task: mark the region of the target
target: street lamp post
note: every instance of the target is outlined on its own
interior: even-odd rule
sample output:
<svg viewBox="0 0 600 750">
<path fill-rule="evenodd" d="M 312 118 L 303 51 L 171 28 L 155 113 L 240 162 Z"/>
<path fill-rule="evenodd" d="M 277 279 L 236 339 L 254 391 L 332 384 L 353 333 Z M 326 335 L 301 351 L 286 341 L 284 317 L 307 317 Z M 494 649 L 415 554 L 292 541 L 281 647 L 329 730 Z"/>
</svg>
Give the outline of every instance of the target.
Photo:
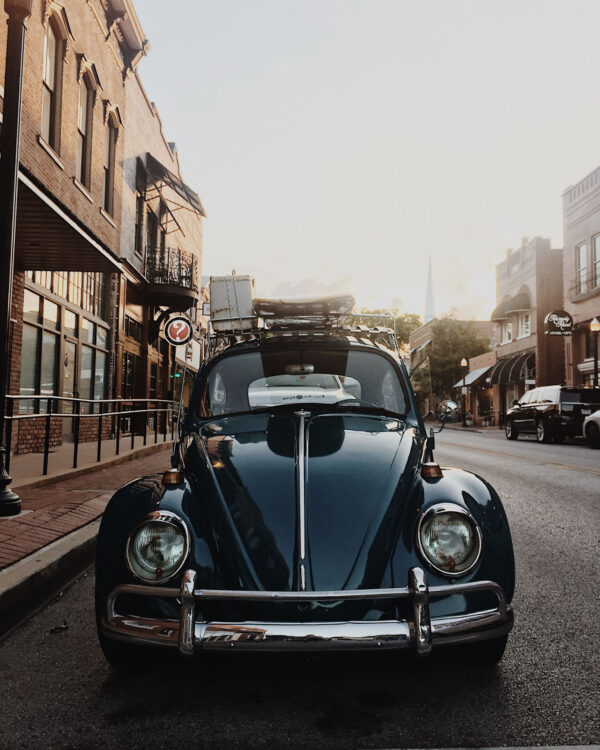
<svg viewBox="0 0 600 750">
<path fill-rule="evenodd" d="M 11 479 L 6 470 L 6 449 L 4 445 L 4 435 L 10 352 L 9 345 L 15 248 L 16 219 L 20 141 L 21 111 L 26 22 L 32 11 L 34 0 L 4 0 L 4 8 L 7 15 L 7 38 L 0 165 L 0 369 L 0 516 L 17 515 L 21 509 L 20 497 L 9 489 Z"/>
<path fill-rule="evenodd" d="M 590 323 L 590 331 L 592 335 L 594 368 L 593 375 L 593 387 L 598 388 L 598 338 L 600 330 L 600 322 L 597 317 L 594 317 Z"/>
<path fill-rule="evenodd" d="M 463 369 L 463 375 L 462 398 L 462 427 L 467 427 L 466 416 L 466 373 L 468 366 L 468 361 L 463 357 L 460 364 Z"/>
</svg>

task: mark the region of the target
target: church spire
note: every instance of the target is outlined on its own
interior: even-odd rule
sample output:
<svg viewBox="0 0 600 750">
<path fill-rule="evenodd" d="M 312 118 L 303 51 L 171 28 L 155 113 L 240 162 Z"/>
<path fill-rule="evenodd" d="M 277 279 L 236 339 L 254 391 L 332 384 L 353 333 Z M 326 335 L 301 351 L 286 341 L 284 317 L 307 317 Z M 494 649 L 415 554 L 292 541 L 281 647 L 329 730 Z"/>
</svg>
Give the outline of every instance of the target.
<svg viewBox="0 0 600 750">
<path fill-rule="evenodd" d="M 435 318 L 435 308 L 433 288 L 432 266 L 431 255 L 429 255 L 429 261 L 427 281 L 426 301 L 425 310 L 425 318 L 424 322 L 426 323 Z"/>
</svg>

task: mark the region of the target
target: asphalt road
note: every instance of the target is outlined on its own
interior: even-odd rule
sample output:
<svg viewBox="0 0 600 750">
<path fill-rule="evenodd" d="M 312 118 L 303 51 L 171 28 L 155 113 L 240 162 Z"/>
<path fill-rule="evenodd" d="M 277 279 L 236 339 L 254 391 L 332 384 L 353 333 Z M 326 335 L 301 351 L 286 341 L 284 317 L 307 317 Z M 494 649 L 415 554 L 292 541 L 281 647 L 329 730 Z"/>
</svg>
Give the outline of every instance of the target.
<svg viewBox="0 0 600 750">
<path fill-rule="evenodd" d="M 415 660 L 388 655 L 381 658 L 348 656 L 318 660 L 280 659 L 274 661 L 223 659 L 165 671 L 153 664 L 146 675 L 124 676 L 113 672 L 104 660 L 96 641 L 92 609 L 93 570 L 0 646 L 0 747 L 5 748 L 204 748 L 362 748 L 553 745 L 600 744 L 600 618 L 598 588 L 600 577 L 600 453 L 581 445 L 539 445 L 528 439 L 509 444 L 499 432 L 476 434 L 446 429 L 438 438 L 437 459 L 444 465 L 458 465 L 483 475 L 496 486 L 505 503 L 513 534 L 517 563 L 516 624 L 502 665 L 488 672 L 445 659 Z"/>
</svg>

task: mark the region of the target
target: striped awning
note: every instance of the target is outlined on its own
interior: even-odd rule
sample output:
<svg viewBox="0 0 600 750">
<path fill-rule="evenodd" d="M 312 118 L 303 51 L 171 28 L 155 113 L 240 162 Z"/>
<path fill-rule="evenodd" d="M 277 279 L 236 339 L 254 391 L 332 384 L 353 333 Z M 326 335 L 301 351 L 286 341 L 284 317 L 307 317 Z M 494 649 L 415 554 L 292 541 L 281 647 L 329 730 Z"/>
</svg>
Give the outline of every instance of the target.
<svg viewBox="0 0 600 750">
<path fill-rule="evenodd" d="M 535 362 L 535 351 L 532 350 L 500 359 L 493 367 L 488 377 L 488 379 L 491 385 L 500 384 L 518 383 L 525 379 L 525 373 L 526 369 L 533 369 Z"/>
</svg>

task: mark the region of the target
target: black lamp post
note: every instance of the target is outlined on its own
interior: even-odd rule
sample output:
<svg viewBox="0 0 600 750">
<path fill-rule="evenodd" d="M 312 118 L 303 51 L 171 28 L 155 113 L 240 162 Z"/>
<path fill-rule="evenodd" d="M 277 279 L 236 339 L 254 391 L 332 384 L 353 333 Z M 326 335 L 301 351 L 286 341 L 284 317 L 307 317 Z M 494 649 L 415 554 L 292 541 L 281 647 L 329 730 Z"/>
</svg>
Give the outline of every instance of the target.
<svg viewBox="0 0 600 750">
<path fill-rule="evenodd" d="M 460 364 L 463 369 L 463 375 L 462 398 L 462 427 L 467 427 L 466 416 L 466 374 L 468 366 L 468 361 L 463 357 Z"/>
<path fill-rule="evenodd" d="M 600 330 L 600 322 L 597 317 L 594 317 L 590 323 L 590 331 L 592 335 L 594 368 L 593 375 L 593 387 L 598 388 L 598 338 Z"/>
<path fill-rule="evenodd" d="M 6 55 L 0 167 L 0 516 L 17 515 L 21 509 L 20 498 L 8 488 L 12 480 L 5 469 L 6 451 L 4 444 L 4 434 L 10 358 L 9 342 L 14 264 L 19 161 L 21 112 L 26 22 L 32 11 L 34 0 L 4 0 L 4 8 L 7 15 L 7 48 Z"/>
</svg>

